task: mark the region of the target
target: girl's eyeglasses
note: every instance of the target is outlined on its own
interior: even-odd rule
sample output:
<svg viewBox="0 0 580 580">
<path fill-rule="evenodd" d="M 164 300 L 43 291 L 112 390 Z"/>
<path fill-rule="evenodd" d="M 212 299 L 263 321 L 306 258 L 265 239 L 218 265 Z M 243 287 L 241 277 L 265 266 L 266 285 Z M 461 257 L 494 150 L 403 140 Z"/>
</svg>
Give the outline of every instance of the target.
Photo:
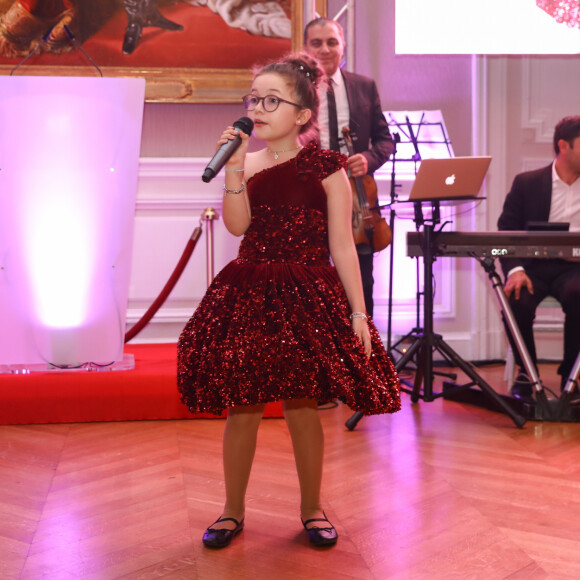
<svg viewBox="0 0 580 580">
<path fill-rule="evenodd" d="M 242 97 L 242 99 L 244 106 L 247 111 L 251 111 L 255 110 L 259 102 L 262 101 L 262 106 L 266 112 L 274 112 L 279 107 L 280 103 L 286 103 L 302 109 L 302 105 L 297 104 L 273 95 L 267 95 L 263 97 L 259 97 L 253 94 L 249 94 Z"/>
</svg>

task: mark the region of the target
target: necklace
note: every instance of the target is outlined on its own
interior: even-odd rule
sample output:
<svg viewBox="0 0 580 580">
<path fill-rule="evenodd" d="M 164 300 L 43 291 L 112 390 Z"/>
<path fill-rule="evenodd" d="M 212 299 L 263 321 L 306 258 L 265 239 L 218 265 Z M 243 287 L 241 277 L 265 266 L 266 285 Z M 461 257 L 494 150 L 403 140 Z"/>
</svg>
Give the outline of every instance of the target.
<svg viewBox="0 0 580 580">
<path fill-rule="evenodd" d="M 274 154 L 274 159 L 277 160 L 278 158 L 280 153 L 284 153 L 294 151 L 302 148 L 302 144 L 298 146 L 290 149 L 286 149 L 277 151 L 271 150 L 269 147 L 267 148 L 269 152 Z"/>
</svg>

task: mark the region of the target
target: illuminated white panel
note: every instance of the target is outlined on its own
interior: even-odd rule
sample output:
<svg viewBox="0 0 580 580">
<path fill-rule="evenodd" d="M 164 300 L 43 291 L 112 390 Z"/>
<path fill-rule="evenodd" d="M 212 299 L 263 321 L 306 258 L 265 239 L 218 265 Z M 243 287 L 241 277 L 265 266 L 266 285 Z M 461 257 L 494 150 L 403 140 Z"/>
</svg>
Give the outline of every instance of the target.
<svg viewBox="0 0 580 580">
<path fill-rule="evenodd" d="M 553 17 L 536 5 L 535 0 L 486 0 L 482 2 L 471 0 L 396 0 L 395 17 L 396 24 L 395 39 L 395 50 L 398 54 L 580 54 L 580 28 L 557 22 Z"/>
<path fill-rule="evenodd" d="M 0 276 L 0 364 L 31 364 L 43 362 L 70 366 L 89 362 L 108 363 L 122 359 L 132 243 L 145 82 L 141 79 L 64 78 L 52 77 L 0 77 Z"/>
</svg>

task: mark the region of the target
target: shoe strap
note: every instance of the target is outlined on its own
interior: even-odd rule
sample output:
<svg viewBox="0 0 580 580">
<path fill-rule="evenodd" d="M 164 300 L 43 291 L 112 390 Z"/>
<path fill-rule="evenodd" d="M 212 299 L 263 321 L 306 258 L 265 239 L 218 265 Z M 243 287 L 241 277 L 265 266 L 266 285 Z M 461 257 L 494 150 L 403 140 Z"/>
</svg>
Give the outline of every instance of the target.
<svg viewBox="0 0 580 580">
<path fill-rule="evenodd" d="M 312 518 L 312 519 L 305 520 L 307 521 L 302 520 L 303 525 L 307 530 L 310 529 L 333 529 L 334 527 L 327 518 Z M 306 528 L 306 526 L 310 523 L 314 522 L 318 522 L 319 521 L 328 523 L 330 527 L 326 528 L 319 528 L 315 527 L 311 528 Z"/>
<path fill-rule="evenodd" d="M 213 523 L 210 527 L 211 527 L 218 523 L 227 521 L 231 521 L 235 523 L 236 527 L 240 526 L 241 524 L 241 522 L 240 522 L 234 518 L 228 517 L 224 518 L 220 518 Z M 241 521 L 243 522 L 244 520 L 242 519 Z"/>
<path fill-rule="evenodd" d="M 304 521 L 303 519 L 303 524 L 306 524 L 317 521 L 324 521 L 330 523 L 326 518 L 314 518 Z"/>
</svg>

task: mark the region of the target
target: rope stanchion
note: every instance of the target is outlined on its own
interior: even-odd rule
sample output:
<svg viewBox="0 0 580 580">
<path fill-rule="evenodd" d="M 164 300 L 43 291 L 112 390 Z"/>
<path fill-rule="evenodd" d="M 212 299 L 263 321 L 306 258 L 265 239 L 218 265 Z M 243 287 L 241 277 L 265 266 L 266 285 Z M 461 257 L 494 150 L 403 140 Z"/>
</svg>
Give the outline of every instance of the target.
<svg viewBox="0 0 580 580">
<path fill-rule="evenodd" d="M 209 287 L 214 277 L 214 237 L 213 222 L 220 217 L 214 208 L 206 208 L 201 218 L 206 220 L 206 254 L 207 276 L 207 286 Z"/>
<path fill-rule="evenodd" d="M 157 298 L 155 300 L 137 323 L 136 323 L 126 332 L 124 342 L 126 343 L 133 339 L 149 322 L 163 304 L 179 279 L 185 268 L 201 235 L 201 227 L 196 227 L 186 245 L 181 257 L 172 274 Z"/>
</svg>

